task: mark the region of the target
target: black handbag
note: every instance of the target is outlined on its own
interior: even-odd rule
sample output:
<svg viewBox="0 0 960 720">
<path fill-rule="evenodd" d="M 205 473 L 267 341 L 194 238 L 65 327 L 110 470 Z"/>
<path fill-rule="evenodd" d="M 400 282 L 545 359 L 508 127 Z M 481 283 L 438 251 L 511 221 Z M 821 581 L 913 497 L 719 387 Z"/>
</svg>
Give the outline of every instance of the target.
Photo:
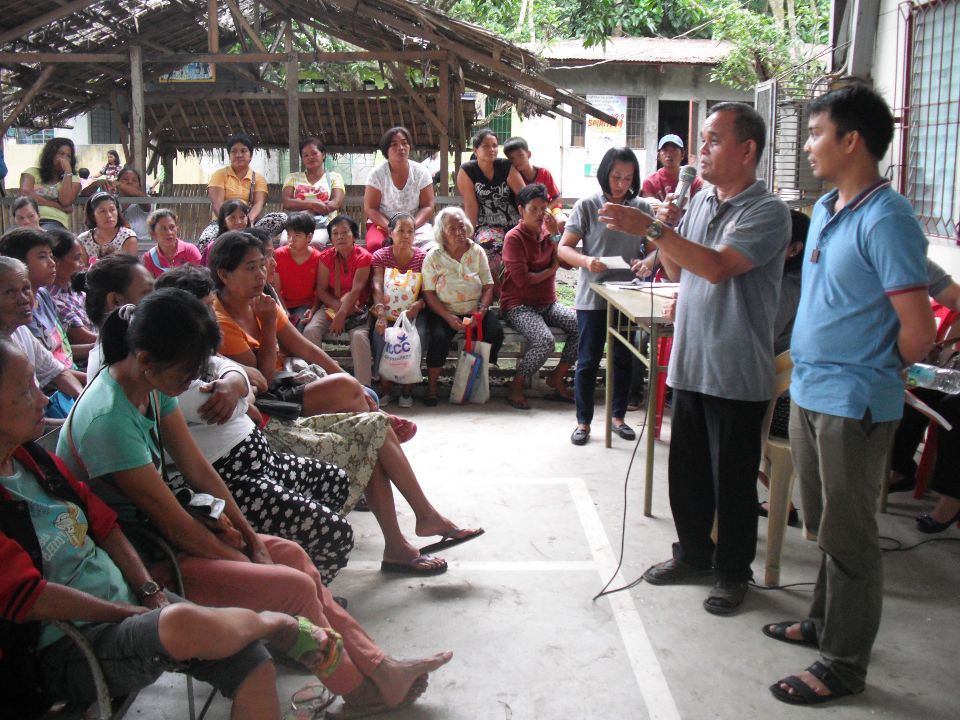
<svg viewBox="0 0 960 720">
<path fill-rule="evenodd" d="M 301 417 L 304 387 L 296 382 L 294 373 L 287 371 L 281 371 L 276 373 L 268 390 L 256 397 L 255 406 L 258 410 L 279 420 L 292 420 Z"/>
</svg>

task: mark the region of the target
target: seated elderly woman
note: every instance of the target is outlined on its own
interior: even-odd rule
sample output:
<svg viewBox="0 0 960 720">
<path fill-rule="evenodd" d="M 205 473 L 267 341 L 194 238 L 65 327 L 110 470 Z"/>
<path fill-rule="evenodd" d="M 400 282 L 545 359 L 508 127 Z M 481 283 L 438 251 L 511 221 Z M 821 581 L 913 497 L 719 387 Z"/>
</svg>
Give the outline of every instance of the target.
<svg viewBox="0 0 960 720">
<path fill-rule="evenodd" d="M 496 312 L 490 308 L 494 286 L 486 254 L 481 247 L 472 241 L 473 228 L 463 211 L 455 207 L 447 207 L 439 213 L 435 227 L 436 247 L 430 251 L 423 263 L 423 293 L 430 313 L 428 317 L 429 344 L 427 352 L 428 388 L 425 405 L 436 406 L 438 380 L 454 336 L 472 322 L 475 314 L 480 314 L 484 341 L 491 343 L 490 363 L 495 365 L 504 338 L 501 324 Z"/>
<path fill-rule="evenodd" d="M 221 479 L 198 451 L 175 400 L 197 377 L 218 345 L 219 331 L 210 310 L 190 294 L 178 289 L 162 289 L 144 298 L 138 306 L 126 305 L 111 313 L 102 326 L 101 340 L 106 367 L 89 385 L 60 435 L 56 454 L 75 472 L 84 470 L 96 489 L 126 508 L 131 504 L 179 551 L 179 566 L 188 598 L 200 604 L 285 612 L 303 616 L 318 627 L 330 627 L 344 638 L 342 660 L 323 681 L 332 692 L 343 695 L 348 708 L 388 708 L 412 699 L 423 690 L 420 676 L 448 662 L 452 654 L 443 653 L 417 661 L 397 661 L 387 657 L 332 597 L 302 548 L 293 542 L 255 533 Z M 192 490 L 219 498 L 225 505 L 218 516 L 192 514 L 180 503 L 165 481 L 165 450 L 171 456 Z M 164 580 L 159 568 L 150 567 L 157 581 Z M 175 335 L 181 342 L 168 342 Z"/>
<path fill-rule="evenodd" d="M 138 241 L 135 233 L 121 214 L 117 198 L 108 192 L 100 191 L 92 196 L 86 205 L 85 217 L 88 230 L 78 235 L 78 240 L 83 248 L 85 265 L 93 264 L 102 257 L 118 252 L 134 255 L 138 255 Z"/>
<path fill-rule="evenodd" d="M 201 261 L 201 256 L 195 245 L 184 241 L 179 237 L 177 216 L 171 209 L 159 209 L 151 212 L 146 221 L 150 236 L 155 244 L 153 248 L 143 254 L 143 263 L 155 278 L 161 276 L 166 270 L 188 264 L 198 265 Z"/>
<path fill-rule="evenodd" d="M 324 676 L 342 659 L 337 634 L 282 612 L 206 608 L 186 602 L 159 587 L 119 527 L 116 514 L 71 475 L 64 465 L 34 442 L 42 434 L 45 397 L 37 388 L 29 359 L 7 339 L 0 339 L 0 554 L 4 559 L 4 571 L 0 577 L 0 619 L 19 629 L 4 633 L 0 645 L 0 704 L 11 717 L 33 717 L 41 714 L 53 698 L 85 703 L 94 701 L 94 680 L 81 649 L 51 621 L 73 621 L 89 642 L 101 664 L 110 693 L 115 696 L 136 692 L 154 681 L 165 671 L 185 672 L 213 685 L 233 701 L 233 717 L 280 718 L 273 660 L 261 640 Z M 23 510 L 29 511 L 18 521 L 13 520 Z"/>
<path fill-rule="evenodd" d="M 0 241 L 0 254 L 18 259 L 27 266 L 29 280 L 34 292 L 33 316 L 29 324 L 30 332 L 66 367 L 74 367 L 73 349 L 58 316 L 55 304 L 46 288 L 55 281 L 56 265 L 52 257 L 53 242 L 50 236 L 42 231 L 31 228 L 16 228 L 4 234 Z M 84 354 L 89 352 L 90 346 L 86 345 L 79 348 Z"/>
<path fill-rule="evenodd" d="M 223 336 L 220 353 L 244 366 L 256 368 L 271 385 L 287 354 L 317 365 L 330 374 L 284 392 L 287 398 L 301 403 L 303 417 L 298 422 L 325 429 L 325 414 L 359 414 L 364 418 L 377 408 L 354 377 L 343 372 L 333 359 L 296 331 L 276 302 L 264 293 L 266 270 L 261 241 L 250 235 L 238 232 L 221 235 L 211 256 L 211 269 L 216 290 L 214 308 Z M 386 539 L 382 571 L 418 574 L 435 574 L 445 572 L 447 565 L 444 560 L 428 555 L 430 551 L 451 547 L 478 537 L 484 530 L 459 528 L 435 509 L 426 497 L 400 444 L 400 437 L 409 438 L 416 429 L 412 422 L 385 414 L 390 424 L 380 445 L 372 445 L 377 452 L 377 461 L 365 495 Z M 415 512 L 417 536 L 441 535 L 441 540 L 418 549 L 404 537 L 397 522 L 391 483 L 398 488 Z M 272 433 L 268 424 L 267 434 L 289 453 L 284 432 Z M 310 448 L 296 447 L 296 454 L 308 454 Z M 328 458 L 343 467 L 348 465 L 337 458 Z"/>
<path fill-rule="evenodd" d="M 428 244 L 433 240 L 430 222 L 433 218 L 434 191 L 431 173 L 421 164 L 408 158 L 414 146 L 410 131 L 403 127 L 395 127 L 386 131 L 380 140 L 379 149 L 388 160 L 368 175 L 364 196 L 364 211 L 366 219 L 365 245 L 371 254 L 382 247 L 387 237 L 390 218 L 398 212 L 406 212 L 414 215 L 416 232 L 415 241 L 419 247 Z"/>
<path fill-rule="evenodd" d="M 214 172 L 208 183 L 208 193 L 214 218 L 219 217 L 221 207 L 223 203 L 232 200 L 243 200 L 249 208 L 249 225 L 256 224 L 262 220 L 267 220 L 271 223 L 282 222 L 285 213 L 264 213 L 268 195 L 268 186 L 264 176 L 255 172 L 250 165 L 256 145 L 248 134 L 239 133 L 228 137 L 225 146 L 230 160 L 230 164 Z M 208 244 L 224 230 L 219 231 L 216 218 L 202 231 L 197 243 L 198 250 L 203 254 Z"/>
<path fill-rule="evenodd" d="M 516 196 L 522 222 L 507 232 L 503 245 L 504 275 L 500 306 L 507 322 L 526 338 L 528 349 L 519 362 L 509 390 L 508 401 L 513 407 L 525 410 L 531 408 L 524 396 L 525 382 L 542 367 L 554 349 L 555 342 L 550 327 L 559 327 L 568 334 L 559 363 L 546 382 L 554 391 L 554 398 L 572 403 L 573 396 L 564 384 L 564 377 L 576 359 L 578 339 L 578 326 L 575 312 L 557 302 L 555 278 L 559 263 L 556 246 L 544 222 L 549 202 L 546 187 L 540 183 L 525 186 Z"/>
<path fill-rule="evenodd" d="M 320 346 L 327 332 L 334 335 L 349 334 L 354 375 L 361 385 L 371 385 L 372 361 L 369 328 L 368 306 L 370 294 L 370 278 L 371 254 L 364 248 L 356 245 L 359 235 L 359 225 L 347 215 L 339 215 L 327 225 L 333 247 L 323 250 L 319 257 L 316 298 L 310 319 L 303 331 L 304 337 L 315 345 Z"/>
<path fill-rule="evenodd" d="M 54 404 L 67 409 L 79 395 L 83 387 L 82 374 L 76 373 L 57 359 L 31 333 L 27 326 L 30 322 L 33 314 L 33 296 L 26 268 L 20 260 L 0 255 L 0 336 L 11 339 L 21 347 L 35 369 L 37 382 L 47 395 L 54 397 Z"/>
</svg>

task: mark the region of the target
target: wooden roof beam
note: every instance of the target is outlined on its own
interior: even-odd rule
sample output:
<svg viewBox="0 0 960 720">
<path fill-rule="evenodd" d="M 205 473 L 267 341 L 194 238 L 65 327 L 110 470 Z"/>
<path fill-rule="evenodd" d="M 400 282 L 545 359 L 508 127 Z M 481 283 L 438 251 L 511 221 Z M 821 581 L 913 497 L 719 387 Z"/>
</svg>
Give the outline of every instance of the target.
<svg viewBox="0 0 960 720">
<path fill-rule="evenodd" d="M 239 6 L 236 0 L 225 0 L 229 8 L 234 21 L 238 25 L 237 28 L 238 35 L 241 31 L 246 34 L 257 49 L 261 52 L 268 52 L 266 46 L 243 15 Z"/>
<path fill-rule="evenodd" d="M 100 1 L 101 0 L 74 0 L 56 9 L 27 21 L 0 34 L 0 46 L 12 40 L 25 36 L 30 32 L 82 10 Z"/>
<path fill-rule="evenodd" d="M 0 125 L 0 138 L 4 134 L 9 127 L 16 121 L 16 119 L 43 87 L 56 69 L 52 64 L 43 69 L 39 76 L 30 88 Z"/>
</svg>

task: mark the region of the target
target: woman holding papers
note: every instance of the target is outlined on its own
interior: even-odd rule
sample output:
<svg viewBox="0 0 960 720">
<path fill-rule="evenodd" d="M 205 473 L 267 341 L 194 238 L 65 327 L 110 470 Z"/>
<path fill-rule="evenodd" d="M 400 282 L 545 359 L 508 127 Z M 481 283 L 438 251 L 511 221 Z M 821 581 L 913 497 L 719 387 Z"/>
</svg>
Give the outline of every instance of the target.
<svg viewBox="0 0 960 720">
<path fill-rule="evenodd" d="M 576 204 L 565 227 L 558 251 L 560 260 L 580 269 L 575 302 L 579 332 L 578 360 L 575 375 L 575 396 L 578 425 L 571 436 L 571 443 L 583 446 L 589 439 L 593 415 L 596 378 L 606 339 L 606 302 L 592 291 L 589 283 L 631 280 L 634 276 L 628 265 L 631 260 L 641 258 L 646 254 L 646 242 L 644 238 L 608 229 L 597 217 L 604 202 L 620 203 L 652 212 L 648 203 L 638 197 L 641 184 L 639 164 L 632 150 L 622 147 L 608 149 L 601 162 L 596 176 L 602 190 L 596 194 L 580 199 Z M 612 430 L 625 440 L 632 441 L 637 435 L 624 421 L 628 401 L 631 373 L 631 353 L 619 343 L 613 347 L 614 380 L 612 412 Z M 603 260 L 618 257 L 628 266 L 623 269 L 612 269 Z"/>
</svg>

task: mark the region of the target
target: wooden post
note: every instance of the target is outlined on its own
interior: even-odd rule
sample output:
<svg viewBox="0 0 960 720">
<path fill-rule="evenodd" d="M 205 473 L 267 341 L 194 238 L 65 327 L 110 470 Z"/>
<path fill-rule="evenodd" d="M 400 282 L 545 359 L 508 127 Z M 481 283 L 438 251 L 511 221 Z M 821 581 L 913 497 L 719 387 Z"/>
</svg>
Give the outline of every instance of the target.
<svg viewBox="0 0 960 720">
<path fill-rule="evenodd" d="M 439 156 L 440 168 L 440 174 L 439 191 L 442 196 L 449 196 L 449 122 L 450 96 L 449 69 L 448 59 L 444 58 L 438 62 L 439 78 L 439 85 L 437 99 L 438 108 L 437 114 L 443 128 L 440 135 L 440 152 Z"/>
<path fill-rule="evenodd" d="M 144 109 L 144 89 L 142 59 L 142 47 L 135 44 L 130 46 L 130 76 L 131 80 L 130 129 L 130 147 L 132 155 L 132 164 L 139 174 L 142 181 L 146 179 L 146 131 Z"/>
<path fill-rule="evenodd" d="M 289 164 L 291 173 L 300 170 L 300 161 L 298 149 L 300 132 L 299 121 L 299 99 L 298 92 L 299 70 L 299 57 L 294 51 L 293 41 L 292 22 L 286 28 L 285 39 L 285 47 L 288 57 L 286 65 L 287 104 L 288 126 Z"/>
<path fill-rule="evenodd" d="M 207 0 L 208 12 L 208 53 L 219 53 L 218 15 L 217 0 Z"/>
<path fill-rule="evenodd" d="M 4 119 L 0 125 L 0 138 L 7 132 L 6 131 L 16 120 L 19 115 L 43 87 L 56 69 L 56 65 L 49 65 L 43 69 L 35 82 L 22 98 L 6 119 Z"/>
</svg>

